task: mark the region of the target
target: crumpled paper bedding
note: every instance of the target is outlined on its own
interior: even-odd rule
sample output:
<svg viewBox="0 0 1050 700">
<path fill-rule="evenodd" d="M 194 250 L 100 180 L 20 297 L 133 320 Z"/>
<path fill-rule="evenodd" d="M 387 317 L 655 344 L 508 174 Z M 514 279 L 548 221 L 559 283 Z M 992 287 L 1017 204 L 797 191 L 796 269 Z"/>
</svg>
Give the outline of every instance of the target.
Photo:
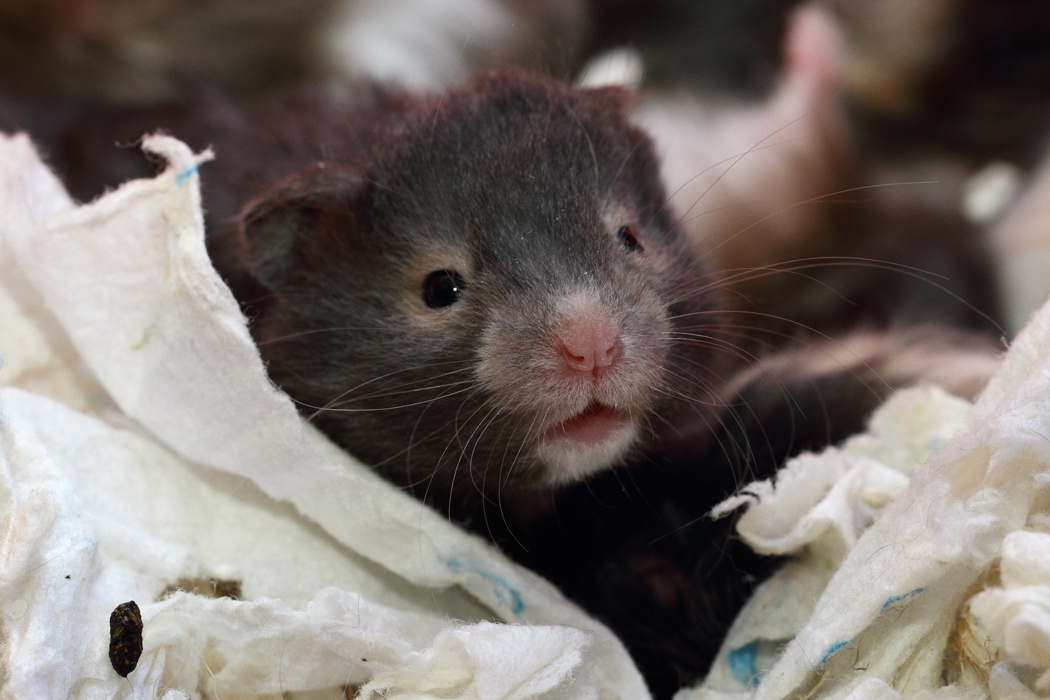
<svg viewBox="0 0 1050 700">
<path fill-rule="evenodd" d="M 716 509 L 717 515 L 747 506 L 738 524 L 739 535 L 759 552 L 794 556 L 792 561 L 758 589 L 732 627 L 709 676 L 699 689 L 682 692 L 680 700 L 815 698 L 896 700 L 907 698 L 1026 700 L 1050 695 L 1050 306 L 1043 306 L 1012 345 L 1000 369 L 973 406 L 931 387 L 899 391 L 874 416 L 867 432 L 819 455 L 803 455 L 787 463 L 774 480 L 751 484 Z"/>
<path fill-rule="evenodd" d="M 0 537 L 1 698 L 332 698 L 355 695 L 362 698 L 646 698 L 649 693 L 619 641 L 545 582 L 388 484 L 301 421 L 290 401 L 270 384 L 235 301 L 211 268 L 205 254 L 197 172 L 209 160 L 170 137 L 149 137 L 143 145 L 169 162 L 155 179 L 132 182 L 86 206 L 73 203 L 24 136 L 0 137 Z M 1050 691 L 1050 310 L 1044 308 L 1015 342 L 1001 370 L 974 406 L 928 386 L 898 393 L 875 415 L 868 430 L 836 448 L 794 459 L 772 481 L 752 484 L 717 509 L 721 515 L 743 507 L 739 535 L 759 551 L 795 557 L 760 588 L 736 620 L 707 679 L 678 700 L 791 698 L 1029 700 Z M 130 599 L 142 608 L 144 653 L 127 680 L 116 675 L 108 659 L 110 611 Z M 209 597 L 170 588 L 185 579 L 236 581 L 241 599 Z"/>
</svg>

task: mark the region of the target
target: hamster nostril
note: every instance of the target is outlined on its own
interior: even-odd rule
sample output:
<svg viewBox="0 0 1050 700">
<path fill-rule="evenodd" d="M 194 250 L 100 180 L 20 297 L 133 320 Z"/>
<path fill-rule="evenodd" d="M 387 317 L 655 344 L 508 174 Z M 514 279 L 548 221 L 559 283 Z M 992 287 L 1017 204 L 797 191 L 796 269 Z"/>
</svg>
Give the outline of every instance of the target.
<svg viewBox="0 0 1050 700">
<path fill-rule="evenodd" d="M 600 351 L 596 355 L 596 365 L 599 367 L 607 367 L 612 366 L 619 354 L 620 344 L 620 339 L 616 337 L 603 349 L 597 349 Z"/>
<path fill-rule="evenodd" d="M 568 319 L 562 326 L 559 336 L 562 354 L 569 369 L 577 372 L 588 373 L 613 366 L 621 352 L 621 341 L 617 332 L 610 319 L 598 318 Z"/>
</svg>

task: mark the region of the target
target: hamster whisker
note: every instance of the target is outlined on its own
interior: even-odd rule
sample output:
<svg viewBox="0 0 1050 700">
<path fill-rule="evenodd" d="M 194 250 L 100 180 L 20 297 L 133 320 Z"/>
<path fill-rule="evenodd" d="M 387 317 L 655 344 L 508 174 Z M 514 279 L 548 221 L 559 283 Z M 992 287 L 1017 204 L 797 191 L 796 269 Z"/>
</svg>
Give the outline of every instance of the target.
<svg viewBox="0 0 1050 700">
<path fill-rule="evenodd" d="M 457 445 L 459 453 L 456 458 L 449 480 L 449 507 L 451 513 L 452 499 L 455 489 L 455 483 L 472 437 L 477 434 L 479 429 L 483 429 L 486 419 L 499 412 L 499 407 L 486 400 L 480 403 L 465 419 L 461 413 L 468 402 L 461 402 L 455 413 L 451 424 L 453 428 L 452 434 L 448 439 L 445 447 L 435 465 L 431 483 L 438 473 L 445 456 L 453 445 Z M 469 427 L 472 419 L 487 408 L 488 412 L 468 436 L 464 440 L 463 433 Z M 476 488 L 476 483 L 470 473 L 471 464 L 468 460 L 468 473 L 471 477 L 472 483 Z"/>
<path fill-rule="evenodd" d="M 683 371 L 675 371 L 669 366 L 666 371 L 671 377 L 678 380 L 682 383 L 701 389 L 705 393 L 715 398 L 718 394 L 712 391 L 712 385 L 708 382 L 696 379 L 691 372 L 683 374 L 687 368 L 678 368 Z M 689 403 L 707 406 L 720 406 L 721 404 L 712 398 L 710 404 L 677 388 L 673 389 L 666 385 L 662 386 L 658 385 L 655 389 L 659 392 L 676 399 L 688 401 Z"/>
<path fill-rule="evenodd" d="M 416 433 L 423 420 L 425 413 L 435 402 L 428 403 L 421 413 L 413 428 L 412 435 L 408 447 L 392 456 L 397 457 L 402 454 L 407 455 L 411 452 L 412 445 L 423 443 L 440 436 L 445 436 L 450 430 L 454 432 L 459 429 L 457 425 L 457 418 L 462 407 L 473 396 L 479 393 L 478 387 L 474 386 L 465 392 L 466 396 L 461 399 L 459 408 L 457 408 L 456 416 L 436 426 L 417 440 Z M 411 460 L 406 460 L 406 479 L 404 485 L 409 488 L 414 488 L 425 482 L 433 482 L 435 476 L 441 468 L 449 448 L 454 441 L 450 439 L 434 461 L 434 469 L 429 476 L 424 475 L 418 480 L 411 479 Z M 390 463 L 390 458 L 372 466 L 377 466 Z M 455 394 L 464 394 L 463 390 Z"/>
<path fill-rule="evenodd" d="M 428 405 L 420 412 L 413 425 L 408 441 L 408 447 L 404 452 L 405 458 L 406 478 L 406 482 L 411 482 L 410 474 L 412 462 L 411 453 L 411 449 L 415 442 L 417 433 L 431 407 L 437 405 L 438 401 L 436 400 Z M 448 423 L 437 428 L 431 432 L 424 435 L 422 440 L 425 441 L 430 439 L 445 431 L 452 423 Z M 460 400 L 463 402 L 470 400 L 471 396 L 478 393 L 477 387 L 472 387 L 472 391 Z M 441 461 L 440 457 L 435 464 L 435 468 Z M 445 397 L 438 397 L 439 400 Z"/>
<path fill-rule="evenodd" d="M 687 186 L 698 178 L 725 163 L 729 163 L 728 167 L 718 175 L 679 217 L 673 228 L 678 228 L 692 209 L 709 194 L 712 189 L 740 162 L 749 155 L 764 149 L 782 145 L 781 143 L 767 144 L 765 142 L 811 115 L 804 114 L 799 117 L 784 124 L 755 143 L 745 151 L 725 158 L 706 167 L 684 183 L 674 192 L 669 194 L 661 208 L 669 207 L 673 199 Z M 649 223 L 650 226 L 659 213 L 659 210 Z"/>
<path fill-rule="evenodd" d="M 764 216 L 759 218 L 725 238 L 712 247 L 701 253 L 705 255 L 711 255 L 738 237 L 768 221 L 788 211 L 810 205 L 821 203 L 835 202 L 833 198 L 841 195 L 877 189 L 902 186 L 912 186 L 937 183 L 933 181 L 914 181 L 910 182 L 883 183 L 857 186 L 829 192 L 785 205 Z M 682 225 L 688 223 L 698 217 L 687 219 L 683 218 L 679 220 L 678 225 Z"/>
<path fill-rule="evenodd" d="M 728 270 L 733 274 L 711 285 L 708 289 L 722 288 L 741 281 L 745 282 L 779 273 L 798 274 L 805 270 L 844 267 L 881 270 L 894 272 L 937 285 L 933 278 L 939 278 L 947 282 L 947 277 L 933 272 L 894 262 L 867 258 L 851 257 L 815 257 L 786 261 L 770 265 L 739 270 Z"/>
<path fill-rule="evenodd" d="M 477 421 L 477 424 L 471 434 L 464 440 L 460 440 L 461 449 L 459 463 L 466 457 L 468 448 L 470 453 L 467 463 L 471 483 L 482 498 L 482 505 L 496 503 L 487 488 L 489 475 L 493 470 L 493 464 L 489 463 L 481 472 L 481 483 L 477 478 L 478 471 L 474 469 L 476 453 L 484 435 L 498 420 L 503 412 L 502 408 L 487 398 L 476 412 L 466 419 L 472 420 L 485 406 L 489 407 L 488 413 Z M 506 462 L 506 456 L 511 447 L 511 443 L 502 439 L 504 433 L 515 428 L 512 424 L 504 422 L 501 427 L 501 431 L 495 442 L 504 444 L 503 455 L 497 473 L 501 472 Z M 515 463 L 525 447 L 530 442 L 531 425 L 515 454 Z M 504 484 L 499 482 L 495 491 L 497 499 L 502 492 Z M 458 430 L 454 438 L 458 439 L 463 430 Z M 537 423 L 537 419 L 533 417 L 532 426 Z M 501 481 L 501 477 L 497 474 L 497 479 Z"/>
<path fill-rule="evenodd" d="M 325 407 L 335 405 L 345 397 L 373 383 L 388 379 L 399 374 L 423 371 L 429 366 L 419 365 L 402 368 L 374 377 L 340 393 L 331 399 Z M 451 375 L 470 370 L 469 364 L 464 367 L 435 375 L 431 375 L 415 379 L 411 382 L 387 388 L 385 392 L 411 386 L 413 382 L 420 382 L 440 379 Z M 454 362 L 450 361 L 446 363 L 435 363 L 431 366 L 442 364 L 465 364 L 458 361 Z"/>
<path fill-rule="evenodd" d="M 562 107 L 565 111 L 576 123 L 585 139 L 591 158 L 593 168 L 595 194 L 600 200 L 600 184 L 601 180 L 600 173 L 599 162 L 593 142 L 587 130 L 579 116 L 573 108 L 568 104 L 563 102 L 557 106 Z M 552 104 L 552 110 L 556 107 Z M 635 149 L 639 146 L 635 145 Z"/>
<path fill-rule="evenodd" d="M 330 403 L 323 410 L 328 411 L 351 410 L 365 410 L 359 409 L 345 408 L 346 404 L 378 398 L 385 398 L 409 394 L 432 391 L 471 384 L 471 379 L 463 379 L 463 380 L 441 384 L 433 384 L 424 386 L 414 387 L 408 384 L 386 388 L 385 390 L 378 390 L 371 393 L 350 396 L 346 396 Z M 387 410 L 383 408 L 370 410 Z"/>
<path fill-rule="evenodd" d="M 729 283 L 750 280 L 749 274 L 770 274 L 816 268 L 821 269 L 831 267 L 847 267 L 852 266 L 914 274 L 917 279 L 938 278 L 948 282 L 947 277 L 928 270 L 893 261 L 855 256 L 811 256 L 780 261 L 766 265 L 742 268 L 719 269 L 698 276 L 686 282 L 693 293 L 702 293 L 713 289 L 728 288 Z M 696 283 L 709 278 L 710 283 L 701 285 Z M 685 289 L 685 283 L 671 290 Z"/>
<path fill-rule="evenodd" d="M 752 354 L 746 353 L 742 347 L 725 339 L 707 334 L 693 333 L 685 331 L 673 331 L 662 334 L 670 340 L 681 340 L 700 347 L 706 347 L 719 352 L 726 353 L 739 359 L 747 361 L 755 358 Z"/>
<path fill-rule="evenodd" d="M 373 468 L 383 467 L 396 461 L 403 455 L 406 459 L 406 467 L 411 471 L 411 460 L 410 455 L 414 446 L 436 437 L 445 435 L 454 424 L 452 420 L 436 426 L 428 426 L 434 428 L 430 431 L 417 438 L 418 428 L 422 425 L 426 412 L 438 401 L 453 393 L 440 396 L 429 402 L 421 402 L 417 405 L 424 405 L 424 409 L 420 413 L 415 422 L 405 447 L 390 454 L 383 459 L 368 463 Z M 428 479 L 424 476 L 417 480 L 406 479 L 404 486 L 410 489 L 418 486 Z M 462 401 L 468 400 L 472 392 L 477 394 L 477 387 L 472 387 L 470 391 L 466 392 L 466 397 Z M 441 457 L 434 462 L 438 466 L 442 461 Z M 464 394 L 463 390 L 455 393 L 455 395 Z"/>
<path fill-rule="evenodd" d="M 275 337 L 266 338 L 257 342 L 257 346 L 264 347 L 312 335 L 320 334 L 346 332 L 361 331 L 384 331 L 396 334 L 403 331 L 399 329 L 386 326 L 335 326 L 323 328 L 299 331 Z"/>
<path fill-rule="evenodd" d="M 830 336 L 806 324 L 781 315 L 764 312 L 760 311 L 733 309 L 731 313 L 787 323 L 801 329 L 830 341 Z M 703 310 L 677 315 L 676 320 L 699 317 L 719 317 L 726 314 L 725 310 Z"/>
<path fill-rule="evenodd" d="M 467 443 L 464 447 L 464 456 L 467 447 L 473 439 L 473 445 L 470 450 L 470 455 L 467 462 L 468 470 L 468 475 L 472 484 L 478 493 L 484 495 L 485 493 L 483 486 L 487 477 L 488 469 L 483 469 L 481 475 L 481 482 L 478 481 L 477 473 L 474 469 L 475 459 L 477 448 L 481 441 L 482 437 L 489 428 L 493 425 L 495 418 L 500 412 L 498 406 L 492 405 L 488 413 L 480 419 L 472 434 L 467 439 Z"/>
<path fill-rule="evenodd" d="M 764 336 L 773 336 L 782 341 L 791 342 L 802 342 L 801 338 L 773 327 L 746 324 L 724 323 L 719 322 L 708 324 L 694 324 L 677 332 L 687 333 L 691 331 L 716 330 L 723 336 L 738 338 L 753 344 L 758 344 L 767 349 L 774 349 L 780 347 L 773 341 L 768 339 Z"/>
<path fill-rule="evenodd" d="M 620 176 L 623 172 L 626 166 L 637 152 L 641 146 L 640 142 L 639 144 L 634 144 L 622 160 L 620 165 L 611 179 L 613 183 L 618 183 Z"/>
<path fill-rule="evenodd" d="M 308 420 L 312 420 L 317 415 L 321 413 L 366 413 L 396 410 L 423 405 L 429 405 L 435 403 L 435 401 L 466 392 L 470 391 L 469 382 L 456 382 L 458 383 L 441 386 L 459 386 L 467 383 L 468 388 L 453 392 L 446 393 L 439 397 L 425 399 L 417 401 L 388 406 L 364 408 L 341 408 L 325 406 L 315 406 L 300 400 L 293 399 L 300 407 L 315 409 L 314 413 L 310 414 Z"/>
<path fill-rule="evenodd" d="M 382 381 L 400 374 L 418 372 L 433 366 L 445 364 L 459 364 L 464 366 L 460 368 L 436 375 L 429 375 L 423 379 L 415 380 L 418 381 L 429 381 L 435 379 L 439 379 L 457 373 L 470 370 L 471 368 L 465 361 L 454 361 L 436 362 L 425 365 L 413 365 L 404 367 L 373 377 L 346 390 L 331 399 L 326 405 L 331 405 L 351 393 L 359 391 L 360 389 L 373 383 Z"/>
<path fill-rule="evenodd" d="M 542 420 L 538 417 L 534 417 L 519 443 L 513 458 L 508 466 L 506 458 L 512 444 L 508 442 L 496 473 L 497 481 L 497 487 L 495 491 L 495 503 L 505 531 L 523 552 L 529 553 L 529 549 L 516 534 L 505 509 L 503 495 L 507 484 L 525 449 L 532 439 L 533 432 L 537 425 L 544 423 L 546 416 Z M 486 506 L 494 501 L 487 496 L 481 508 L 485 530 L 489 535 L 491 541 L 496 541 L 489 518 L 489 510 Z"/>
</svg>

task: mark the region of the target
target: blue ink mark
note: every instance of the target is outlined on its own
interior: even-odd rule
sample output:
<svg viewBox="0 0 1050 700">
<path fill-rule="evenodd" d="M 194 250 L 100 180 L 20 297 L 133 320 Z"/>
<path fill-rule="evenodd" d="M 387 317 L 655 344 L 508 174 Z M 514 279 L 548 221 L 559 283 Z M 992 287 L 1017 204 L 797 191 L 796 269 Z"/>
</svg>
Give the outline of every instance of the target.
<svg viewBox="0 0 1050 700">
<path fill-rule="evenodd" d="M 4 361 L 2 357 L 0 357 L 0 370 L 2 370 L 4 366 Z"/>
<path fill-rule="evenodd" d="M 826 668 L 831 658 L 843 648 L 849 645 L 852 640 L 836 642 L 830 645 L 823 655 L 818 667 L 822 670 Z M 923 586 L 906 593 L 888 598 L 883 604 L 881 608 L 884 611 L 899 602 L 915 597 L 924 593 L 926 589 Z"/>
<path fill-rule="evenodd" d="M 471 567 L 471 571 L 486 580 L 494 584 L 493 594 L 498 603 L 505 608 L 509 608 L 515 617 L 519 617 L 525 606 L 524 602 L 519 592 L 511 586 L 504 578 L 475 567 Z M 454 559 L 446 559 L 439 554 L 437 556 L 440 562 L 446 566 L 452 573 L 459 574 L 463 573 L 464 567 L 462 563 Z"/>
<path fill-rule="evenodd" d="M 455 560 L 446 559 L 438 555 L 439 560 L 452 572 L 459 574 L 462 570 L 462 566 L 460 562 Z"/>
<path fill-rule="evenodd" d="M 510 608 L 515 616 L 519 616 L 524 608 L 524 603 L 519 592 L 512 588 L 505 579 L 494 574 L 478 570 L 475 571 L 486 579 L 496 584 L 496 588 L 493 589 L 494 594 L 501 603 Z M 510 600 L 505 599 L 504 591 L 509 595 Z"/>
<path fill-rule="evenodd" d="M 195 165 L 180 173 L 176 175 L 176 184 L 181 187 L 189 178 L 198 172 L 198 167 L 199 166 Z"/>
<path fill-rule="evenodd" d="M 754 687 L 759 685 L 760 680 L 758 671 L 756 667 L 756 646 L 753 641 L 728 653 L 727 658 L 731 674 L 738 682 L 747 687 Z"/>
<path fill-rule="evenodd" d="M 883 610 L 897 603 L 921 594 L 926 590 L 923 586 L 901 595 L 893 596 L 886 600 L 882 606 Z"/>
<path fill-rule="evenodd" d="M 843 648 L 849 645 L 849 641 L 841 641 L 833 644 L 829 647 L 822 657 L 819 666 L 822 670 L 826 668 L 831 658 L 839 651 Z"/>
</svg>

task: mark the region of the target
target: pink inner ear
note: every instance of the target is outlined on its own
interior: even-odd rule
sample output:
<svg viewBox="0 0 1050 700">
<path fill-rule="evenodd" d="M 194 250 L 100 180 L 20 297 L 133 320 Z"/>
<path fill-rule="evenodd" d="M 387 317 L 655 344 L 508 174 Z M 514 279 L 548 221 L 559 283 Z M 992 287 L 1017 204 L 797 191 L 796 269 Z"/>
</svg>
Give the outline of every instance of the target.
<svg viewBox="0 0 1050 700">
<path fill-rule="evenodd" d="M 800 82 L 817 91 L 835 90 L 841 85 L 843 64 L 843 39 L 841 30 L 834 18 L 824 9 L 811 2 L 794 10 L 789 16 L 783 42 L 784 72 L 787 79 Z"/>
</svg>

